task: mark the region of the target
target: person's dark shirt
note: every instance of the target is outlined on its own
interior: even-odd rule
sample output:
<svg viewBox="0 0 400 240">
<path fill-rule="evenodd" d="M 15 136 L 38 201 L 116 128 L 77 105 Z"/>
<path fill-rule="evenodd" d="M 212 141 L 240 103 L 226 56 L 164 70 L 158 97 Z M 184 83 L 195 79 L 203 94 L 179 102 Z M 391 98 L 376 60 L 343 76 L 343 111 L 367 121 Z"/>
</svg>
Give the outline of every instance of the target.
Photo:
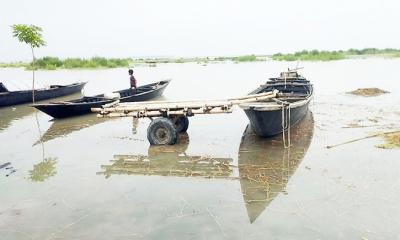
<svg viewBox="0 0 400 240">
<path fill-rule="evenodd" d="M 136 88 L 137 87 L 136 83 L 137 85 L 137 82 L 134 76 L 132 74 L 130 77 L 130 85 L 132 89 L 133 87 Z"/>
</svg>

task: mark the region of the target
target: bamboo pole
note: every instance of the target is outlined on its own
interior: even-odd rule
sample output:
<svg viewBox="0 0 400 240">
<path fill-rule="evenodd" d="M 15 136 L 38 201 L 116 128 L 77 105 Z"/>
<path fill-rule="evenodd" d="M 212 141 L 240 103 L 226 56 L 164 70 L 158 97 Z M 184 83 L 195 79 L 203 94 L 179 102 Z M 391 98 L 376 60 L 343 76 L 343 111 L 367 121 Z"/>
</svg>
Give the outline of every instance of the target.
<svg viewBox="0 0 400 240">
<path fill-rule="evenodd" d="M 149 117 L 173 116 L 185 116 L 189 114 L 193 115 L 198 114 L 212 114 L 231 113 L 233 109 L 229 108 L 225 109 L 220 107 L 215 107 L 217 108 L 207 109 L 197 109 L 188 111 L 182 110 L 169 111 L 167 110 L 140 111 L 120 112 L 113 112 L 100 114 L 96 115 L 100 118 L 109 117 L 132 117 L 136 118 Z"/>
<path fill-rule="evenodd" d="M 221 107 L 230 108 L 234 105 L 250 102 L 255 102 L 267 100 L 276 97 L 276 92 L 270 92 L 267 94 L 252 95 L 249 97 L 242 97 L 241 99 L 237 99 L 221 101 L 222 100 L 204 101 L 168 102 L 154 102 L 150 104 L 146 102 L 139 104 L 120 104 L 115 107 L 110 107 L 104 104 L 103 108 L 92 108 L 92 112 L 98 112 L 104 114 L 114 112 L 138 111 L 143 110 L 149 111 L 153 110 L 168 109 L 181 109 L 179 108 L 187 109 L 191 109 L 212 107 Z"/>
<path fill-rule="evenodd" d="M 254 94 L 238 98 L 234 98 L 226 100 L 203 100 L 181 101 L 157 101 L 137 102 L 121 103 L 117 105 L 119 106 L 113 107 L 105 105 L 101 108 L 92 108 L 92 112 L 101 112 L 102 110 L 112 112 L 117 111 L 145 109 L 154 109 L 163 108 L 168 107 L 166 108 L 170 108 L 193 107 L 191 108 L 201 107 L 205 105 L 210 106 L 228 105 L 232 104 L 236 104 L 243 103 L 240 101 L 246 100 L 253 99 L 249 101 L 258 101 L 271 98 L 277 94 L 277 91 L 273 91 L 269 92 L 257 94 Z"/>
<path fill-rule="evenodd" d="M 351 140 L 341 143 L 334 145 L 329 145 L 325 147 L 328 149 L 329 149 L 340 146 L 355 142 L 366 139 L 381 136 L 392 134 L 399 133 L 400 131 L 390 131 L 392 132 L 387 132 L 379 133 L 371 135 L 356 139 Z"/>
</svg>

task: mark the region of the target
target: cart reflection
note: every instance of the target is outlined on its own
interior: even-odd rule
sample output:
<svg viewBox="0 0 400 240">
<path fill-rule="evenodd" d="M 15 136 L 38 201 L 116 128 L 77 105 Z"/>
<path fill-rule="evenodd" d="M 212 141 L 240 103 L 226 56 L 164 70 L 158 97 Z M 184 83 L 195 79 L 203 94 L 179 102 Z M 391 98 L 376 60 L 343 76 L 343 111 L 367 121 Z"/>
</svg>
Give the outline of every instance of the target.
<svg viewBox="0 0 400 240">
<path fill-rule="evenodd" d="M 195 177 L 226 178 L 232 175 L 232 158 L 219 158 L 204 156 L 193 156 L 185 154 L 189 144 L 189 137 L 187 133 L 179 134 L 179 144 L 162 146 L 150 146 L 148 150 L 148 155 L 137 154 L 135 155 L 115 155 L 110 165 L 101 165 L 102 171 L 98 172 L 99 175 L 103 175 L 107 178 L 115 174 L 155 175 L 164 176 L 172 176 L 187 177 L 191 176 Z"/>
</svg>

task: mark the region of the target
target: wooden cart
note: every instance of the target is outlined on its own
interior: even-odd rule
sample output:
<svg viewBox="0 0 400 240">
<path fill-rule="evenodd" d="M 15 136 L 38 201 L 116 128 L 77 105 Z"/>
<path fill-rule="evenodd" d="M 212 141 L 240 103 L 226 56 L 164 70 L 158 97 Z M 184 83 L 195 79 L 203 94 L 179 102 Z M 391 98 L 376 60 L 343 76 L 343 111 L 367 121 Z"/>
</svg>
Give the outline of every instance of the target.
<svg viewBox="0 0 400 240">
<path fill-rule="evenodd" d="M 119 101 L 104 105 L 100 108 L 92 108 L 92 112 L 98 113 L 98 117 L 124 117 L 143 118 L 147 117 L 152 120 L 147 131 L 147 137 L 151 145 L 167 145 L 175 144 L 177 140 L 177 134 L 181 132 L 186 132 L 189 126 L 189 122 L 188 118 L 198 114 L 210 114 L 231 113 L 233 105 L 249 102 L 253 102 L 266 101 L 273 98 L 277 95 L 278 91 L 274 89 L 274 91 L 251 95 L 244 96 L 244 97 L 222 100 L 210 100 L 188 101 L 155 101 L 141 102 L 119 103 Z"/>
</svg>

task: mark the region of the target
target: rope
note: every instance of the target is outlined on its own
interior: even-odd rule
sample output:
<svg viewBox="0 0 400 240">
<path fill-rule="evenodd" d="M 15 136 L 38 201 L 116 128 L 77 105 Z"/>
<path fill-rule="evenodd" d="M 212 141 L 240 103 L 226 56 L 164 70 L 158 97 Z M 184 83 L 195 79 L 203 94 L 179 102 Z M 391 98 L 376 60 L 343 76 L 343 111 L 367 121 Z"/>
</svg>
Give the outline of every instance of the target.
<svg viewBox="0 0 400 240">
<path fill-rule="evenodd" d="M 282 102 L 282 118 L 281 122 L 282 130 L 282 138 L 284 146 L 285 149 L 290 148 L 291 143 L 290 142 L 290 137 L 291 139 L 290 132 L 290 125 L 291 113 L 291 109 L 290 104 L 289 104 L 286 102 Z M 285 130 L 287 130 L 287 139 L 285 136 Z M 287 144 L 286 142 L 287 140 Z"/>
</svg>

